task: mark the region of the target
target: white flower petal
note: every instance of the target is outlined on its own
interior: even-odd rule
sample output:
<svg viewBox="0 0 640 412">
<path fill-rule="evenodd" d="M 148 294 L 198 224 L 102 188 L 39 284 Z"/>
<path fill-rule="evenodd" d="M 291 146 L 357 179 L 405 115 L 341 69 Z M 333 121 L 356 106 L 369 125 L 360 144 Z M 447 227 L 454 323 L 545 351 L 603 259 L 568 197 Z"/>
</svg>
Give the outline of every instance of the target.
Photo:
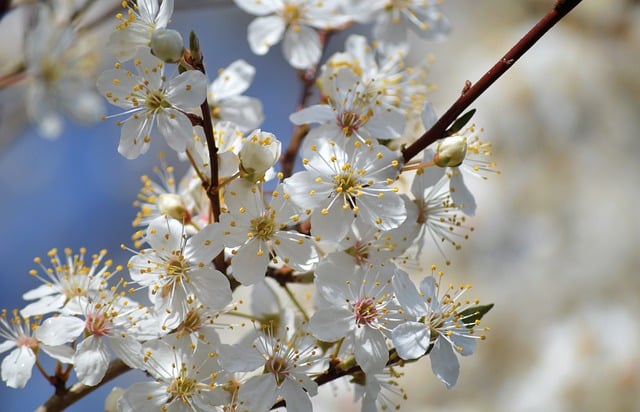
<svg viewBox="0 0 640 412">
<path fill-rule="evenodd" d="M 286 402 L 287 409 L 293 411 L 312 411 L 312 404 L 308 393 L 298 384 L 291 379 L 286 379 L 284 383 L 280 386 L 282 396 Z"/>
<path fill-rule="evenodd" d="M 245 383 L 240 386 L 238 397 L 242 405 L 243 409 L 253 412 L 265 412 L 270 410 L 276 399 L 277 395 L 277 388 L 275 380 L 272 374 L 263 374 L 249 378 Z"/>
<path fill-rule="evenodd" d="M 424 355 L 429 345 L 430 335 L 429 329 L 424 324 L 417 322 L 406 322 L 396 327 L 392 333 L 392 340 L 400 358 L 407 360 L 416 359 Z"/>
<path fill-rule="evenodd" d="M 269 0 L 234 0 L 236 5 L 245 11 L 251 14 L 258 15 L 264 15 L 275 12 L 281 4 L 277 1 Z"/>
<path fill-rule="evenodd" d="M 126 158 L 132 160 L 147 152 L 150 146 L 150 133 L 154 120 L 141 113 L 137 118 L 131 117 L 124 122 L 121 129 L 121 133 L 118 148 L 118 152 Z"/>
<path fill-rule="evenodd" d="M 158 382 L 139 382 L 130 386 L 118 402 L 118 410 L 121 412 L 149 412 L 161 410 L 161 407 L 166 404 L 170 396 L 167 390 L 167 386 Z"/>
<path fill-rule="evenodd" d="M 242 94 L 248 89 L 255 75 L 255 68 L 242 59 L 238 59 L 220 72 L 209 88 L 209 91 L 217 101 Z"/>
<path fill-rule="evenodd" d="M 407 313 L 415 317 L 419 317 L 425 315 L 427 312 L 425 297 L 420 295 L 415 285 L 406 272 L 399 269 L 395 271 L 392 281 L 393 286 L 396 293 L 396 297 Z"/>
<path fill-rule="evenodd" d="M 317 63 L 320 59 L 322 54 L 322 48 L 318 34 L 315 29 L 305 26 L 299 25 L 288 28 L 284 36 L 283 45 L 283 52 L 286 59 L 292 67 L 299 69 L 303 69 L 311 67 Z"/>
<path fill-rule="evenodd" d="M 230 345 L 222 344 L 219 349 L 220 355 L 220 360 L 225 370 L 232 372 L 250 372 L 264 365 L 265 360 L 256 350 L 250 350 L 240 345 Z"/>
<path fill-rule="evenodd" d="M 90 386 L 94 386 L 100 383 L 106 372 L 111 358 L 104 338 L 91 335 L 78 345 L 74 358 L 74 369 L 79 380 L 86 385 Z"/>
<path fill-rule="evenodd" d="M 165 99 L 170 103 L 176 107 L 187 109 L 200 106 L 205 101 L 207 90 L 207 78 L 203 73 L 197 70 L 189 70 L 168 81 L 165 86 Z"/>
<path fill-rule="evenodd" d="M 367 326 L 361 326 L 356 328 L 355 339 L 355 356 L 358 363 L 365 373 L 369 374 L 379 372 L 384 368 L 389 358 L 388 351 L 385 338 L 381 331 Z"/>
<path fill-rule="evenodd" d="M 348 208 L 343 208 L 341 202 L 336 201 L 333 206 L 329 209 L 329 213 L 325 215 L 318 210 L 315 211 L 311 216 L 311 233 L 315 236 L 319 236 L 322 241 L 339 241 L 344 238 L 354 220 L 354 214 L 352 210 Z"/>
<path fill-rule="evenodd" d="M 21 317 L 31 317 L 37 315 L 41 315 L 57 311 L 63 307 L 66 297 L 64 294 L 55 294 L 57 295 L 43 297 L 37 301 L 28 305 L 20 311 Z M 50 290 L 52 294 L 60 292 L 47 283 L 30 292 Z M 26 300 L 27 293 L 22 297 Z"/>
<path fill-rule="evenodd" d="M 283 231 L 275 234 L 274 239 L 276 242 L 273 247 L 279 259 L 284 260 L 285 264 L 296 270 L 303 271 L 307 271 L 312 269 L 314 264 L 318 261 L 318 255 L 312 240 L 308 237 L 299 233 L 291 231 Z"/>
<path fill-rule="evenodd" d="M 332 122 L 336 121 L 336 113 L 329 105 L 317 104 L 302 109 L 290 115 L 289 118 L 292 123 L 299 125 L 310 123 L 320 123 L 320 124 Z"/>
<path fill-rule="evenodd" d="M 200 301 L 205 305 L 214 310 L 220 310 L 232 301 L 232 293 L 228 279 L 220 271 L 209 269 L 196 269 L 189 272 L 190 280 L 190 286 Z"/>
<path fill-rule="evenodd" d="M 421 117 L 425 130 L 429 130 L 436 122 L 438 119 L 436 112 L 431 103 L 427 101 L 424 105 L 423 109 L 421 113 Z"/>
<path fill-rule="evenodd" d="M 76 317 L 66 316 L 58 316 L 60 317 L 47 318 L 38 328 L 34 334 L 35 337 L 46 345 L 55 346 L 61 345 L 75 340 L 84 331 L 85 325 L 85 321 Z"/>
<path fill-rule="evenodd" d="M 193 263 L 202 263 L 207 264 L 213 260 L 224 248 L 223 239 L 223 227 L 218 223 L 213 223 L 205 226 L 196 234 L 189 239 L 184 253 L 186 258 Z"/>
<path fill-rule="evenodd" d="M 256 98 L 244 96 L 234 96 L 226 99 L 220 103 L 219 107 L 220 111 L 219 116 L 224 120 L 230 121 L 236 124 L 241 130 L 246 131 L 258 128 L 264 122 L 264 115 L 263 106 L 260 100 Z"/>
<path fill-rule="evenodd" d="M 36 361 L 36 357 L 33 351 L 29 348 L 24 346 L 20 346 L 10 353 L 4 358 L 0 367 L 2 380 L 11 388 L 23 388 L 31 377 L 33 367 Z"/>
<path fill-rule="evenodd" d="M 157 116 L 158 131 L 162 134 L 170 147 L 177 152 L 183 152 L 187 149 L 187 144 L 193 135 L 193 127 L 191 122 L 188 117 L 178 110 L 172 108 L 168 108 L 159 112 Z"/>
<path fill-rule="evenodd" d="M 50 346 L 42 344 L 38 347 L 50 356 L 55 359 L 61 362 L 71 364 L 73 363 L 74 350 L 69 346 L 65 345 L 55 346 Z"/>
<path fill-rule="evenodd" d="M 328 342 L 334 342 L 344 337 L 354 326 L 354 314 L 349 310 L 342 307 L 329 307 L 323 308 L 316 311 L 309 321 L 309 327 L 313 335 L 320 340 Z"/>
<path fill-rule="evenodd" d="M 233 276 L 244 285 L 250 285 L 260 281 L 265 277 L 265 273 L 269 257 L 269 249 L 263 246 L 263 242 L 257 240 L 253 240 L 248 242 L 237 250 L 237 252 L 232 259 Z"/>
<path fill-rule="evenodd" d="M 266 54 L 271 46 L 277 43 L 281 39 L 285 29 L 285 24 L 282 18 L 277 16 L 258 17 L 250 23 L 248 27 L 248 39 L 251 50 L 256 54 L 261 55 Z"/>
<path fill-rule="evenodd" d="M 450 389 L 456 384 L 459 373 L 459 362 L 452 347 L 447 341 L 442 338 L 437 338 L 430 353 L 431 367 L 434 374 Z"/>
<path fill-rule="evenodd" d="M 463 212 L 469 216 L 474 216 L 477 205 L 474 196 L 469 190 L 464 181 L 462 173 L 454 168 L 455 171 L 452 176 L 450 181 L 451 193 L 451 197 L 453 201 Z"/>
</svg>

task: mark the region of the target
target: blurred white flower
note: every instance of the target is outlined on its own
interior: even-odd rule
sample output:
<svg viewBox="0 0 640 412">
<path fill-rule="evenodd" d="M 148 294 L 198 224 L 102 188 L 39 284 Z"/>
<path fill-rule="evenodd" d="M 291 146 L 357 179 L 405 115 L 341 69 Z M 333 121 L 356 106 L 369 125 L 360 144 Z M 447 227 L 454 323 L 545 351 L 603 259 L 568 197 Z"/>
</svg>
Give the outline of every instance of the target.
<svg viewBox="0 0 640 412">
<path fill-rule="evenodd" d="M 255 75 L 255 68 L 247 63 L 243 60 L 236 60 L 227 67 L 218 71 L 218 76 L 210 85 L 208 91 L 208 103 L 211 109 L 213 119 L 216 123 L 219 121 L 229 121 L 235 123 L 241 130 L 246 131 L 258 128 L 264 120 L 263 106 L 259 99 L 242 95 L 249 87 Z"/>
<path fill-rule="evenodd" d="M 346 23 L 352 18 L 340 12 L 338 0 L 325 0 L 320 2 L 315 0 L 235 0 L 236 4 L 246 12 L 260 16 L 252 21 L 248 28 L 248 36 L 249 44 L 253 52 L 260 55 L 266 54 L 270 48 L 284 37 L 283 46 L 283 52 L 290 65 L 297 69 L 306 69 L 317 63 L 321 59 L 322 49 L 319 35 L 315 29 L 330 29 Z"/>
<path fill-rule="evenodd" d="M 121 12 L 116 16 L 120 21 L 115 30 L 110 37 L 107 44 L 107 48 L 121 61 L 126 61 L 132 59 L 137 53 L 139 49 L 150 46 L 152 37 L 155 31 L 166 28 L 173 13 L 174 4 L 174 0 L 139 0 L 135 3 L 128 1 L 123 1 L 122 5 L 127 8 L 127 14 L 125 17 Z"/>
</svg>

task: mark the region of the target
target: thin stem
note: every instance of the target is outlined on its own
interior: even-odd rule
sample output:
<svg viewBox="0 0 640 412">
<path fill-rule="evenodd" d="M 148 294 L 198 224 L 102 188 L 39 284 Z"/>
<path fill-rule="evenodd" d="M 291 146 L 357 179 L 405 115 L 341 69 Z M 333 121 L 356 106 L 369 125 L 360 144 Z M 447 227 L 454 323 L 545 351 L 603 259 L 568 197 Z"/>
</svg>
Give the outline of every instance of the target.
<svg viewBox="0 0 640 412">
<path fill-rule="evenodd" d="M 205 99 L 200 106 L 202 114 L 202 121 L 201 125 L 204 131 L 208 147 L 209 161 L 211 174 L 211 178 L 208 184 L 204 184 L 206 193 L 210 201 L 212 212 L 212 222 L 218 222 L 221 212 L 218 165 L 218 149 L 215 142 L 211 112 L 206 95 Z M 199 42 L 193 30 L 190 37 L 190 45 L 189 58 L 185 59 L 191 66 L 205 74 L 206 74 L 203 57 L 199 46 Z M 225 275 L 227 266 L 224 257 L 224 250 L 214 258 L 214 266 Z"/>
<path fill-rule="evenodd" d="M 187 148 L 186 153 L 186 155 L 189 161 L 193 167 L 200 180 L 203 184 L 208 184 L 207 180 L 202 171 L 199 169 L 197 164 L 190 151 Z"/>
<path fill-rule="evenodd" d="M 253 322 L 258 322 L 262 323 L 263 319 L 260 318 L 252 315 L 239 312 L 235 311 L 232 311 L 225 313 L 226 315 L 238 317 L 247 319 L 252 321 Z"/>
<path fill-rule="evenodd" d="M 285 291 L 290 298 L 291 300 L 298 309 L 304 318 L 304 320 L 308 322 L 309 321 L 309 317 L 305 310 L 300 303 L 296 298 L 292 291 L 289 288 L 286 284 L 282 286 Z"/>
<path fill-rule="evenodd" d="M 550 29 L 583 0 L 558 0 L 551 11 L 546 15 L 488 71 L 473 85 L 466 84 L 461 95 L 432 127 L 427 131 L 415 142 L 403 150 L 403 156 L 405 164 L 432 143 L 443 137 L 448 126 L 452 123 L 483 93 L 523 55 Z"/>
<path fill-rule="evenodd" d="M 51 378 L 43 367 L 39 360 L 40 359 L 36 359 L 35 365 L 39 371 L 43 376 L 43 377 L 49 381 L 51 381 Z"/>
</svg>

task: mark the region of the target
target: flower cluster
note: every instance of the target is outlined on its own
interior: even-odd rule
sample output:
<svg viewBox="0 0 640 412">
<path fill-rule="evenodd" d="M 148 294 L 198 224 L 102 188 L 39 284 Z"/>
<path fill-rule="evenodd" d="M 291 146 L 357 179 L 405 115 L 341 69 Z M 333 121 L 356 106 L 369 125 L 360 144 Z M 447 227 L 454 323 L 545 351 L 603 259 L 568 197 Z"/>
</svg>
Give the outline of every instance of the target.
<svg viewBox="0 0 640 412">
<path fill-rule="evenodd" d="M 188 166 L 188 171 L 177 181 L 174 168 L 164 163 L 156 170 L 159 181 L 144 176 L 134 225 L 138 228 L 128 264 L 113 267 L 103 251 L 91 256 L 66 249 L 62 260 L 55 249 L 49 253 L 50 266 L 37 259 L 43 273 L 31 272 L 45 283 L 24 295 L 31 302 L 9 320 L 4 312 L 0 321 L 0 352 L 15 348 L 2 362 L 2 379 L 10 386 L 23 387 L 43 351 L 61 363 L 59 379 L 67 380 L 72 369 L 81 383 L 92 387 L 101 383 L 114 356 L 151 376 L 154 381 L 135 383 L 118 398 L 117 405 L 121 411 L 182 410 L 266 411 L 283 402 L 292 410 L 310 410 L 321 377 L 350 375 L 365 411 L 393 405 L 402 391 L 389 384 L 401 363 L 429 355 L 434 374 L 449 388 L 457 382 L 459 367 L 457 355 L 470 355 L 483 335 L 478 323 L 490 307 L 459 299 L 469 287 L 441 287 L 441 274 L 424 278 L 417 288 L 407 273 L 406 261 L 416 262 L 431 240 L 449 264 L 445 249 L 457 249 L 470 230 L 466 218 L 475 214 L 476 202 L 464 179 L 493 170 L 489 145 L 478 138 L 475 126 L 454 131 L 425 150 L 421 163 L 404 158 L 399 142 L 413 142 L 410 123 L 420 122 L 428 130 L 436 115 L 428 101 L 425 64 L 410 67 L 405 60 L 409 29 L 426 38 L 441 38 L 450 28 L 436 1 L 235 0 L 240 8 L 258 16 L 247 28 L 252 51 L 261 55 L 282 39 L 286 60 L 303 75 L 316 74 L 321 101 L 307 105 L 289 116 L 299 135 L 302 168 L 294 173 L 278 169 L 284 146 L 279 137 L 261 128 L 264 107 L 258 99 L 242 95 L 252 82 L 256 70 L 242 59 L 231 63 L 209 84 L 197 36 L 192 33 L 189 48 L 184 50 L 181 36 L 169 28 L 174 1 L 142 0 L 126 3 L 107 45 L 119 61 L 97 79 L 97 90 L 112 104 L 124 110 L 118 151 L 129 160 L 147 153 L 157 132 Z M 344 50 L 321 62 L 329 33 L 363 22 L 375 22 L 372 42 L 360 34 L 348 37 Z M 244 289 L 251 290 L 250 310 L 238 295 Z M 298 295 L 290 285 L 295 283 L 306 290 Z M 228 340 L 230 330 L 239 336 Z"/>
</svg>

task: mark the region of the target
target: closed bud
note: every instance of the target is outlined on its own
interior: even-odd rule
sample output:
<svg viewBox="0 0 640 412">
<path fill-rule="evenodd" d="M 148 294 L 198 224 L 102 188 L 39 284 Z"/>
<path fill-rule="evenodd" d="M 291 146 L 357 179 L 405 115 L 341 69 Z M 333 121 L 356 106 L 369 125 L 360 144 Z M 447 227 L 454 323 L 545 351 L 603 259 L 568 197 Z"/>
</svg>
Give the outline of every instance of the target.
<svg viewBox="0 0 640 412">
<path fill-rule="evenodd" d="M 267 171 L 276 163 L 280 155 L 281 147 L 280 143 L 273 134 L 256 130 L 247 139 L 239 153 L 240 165 L 240 170 L 243 178 L 249 180 L 253 183 L 263 180 Z"/>
<path fill-rule="evenodd" d="M 467 138 L 464 136 L 452 136 L 444 139 L 438 143 L 436 153 L 433 158 L 433 162 L 440 167 L 456 167 L 460 165 L 465 158 L 467 150 Z"/>
<path fill-rule="evenodd" d="M 175 63 L 180 60 L 183 54 L 183 40 L 181 35 L 178 31 L 170 29 L 159 29 L 154 32 L 151 38 L 151 51 L 153 55 L 162 60 L 169 63 Z"/>
</svg>

